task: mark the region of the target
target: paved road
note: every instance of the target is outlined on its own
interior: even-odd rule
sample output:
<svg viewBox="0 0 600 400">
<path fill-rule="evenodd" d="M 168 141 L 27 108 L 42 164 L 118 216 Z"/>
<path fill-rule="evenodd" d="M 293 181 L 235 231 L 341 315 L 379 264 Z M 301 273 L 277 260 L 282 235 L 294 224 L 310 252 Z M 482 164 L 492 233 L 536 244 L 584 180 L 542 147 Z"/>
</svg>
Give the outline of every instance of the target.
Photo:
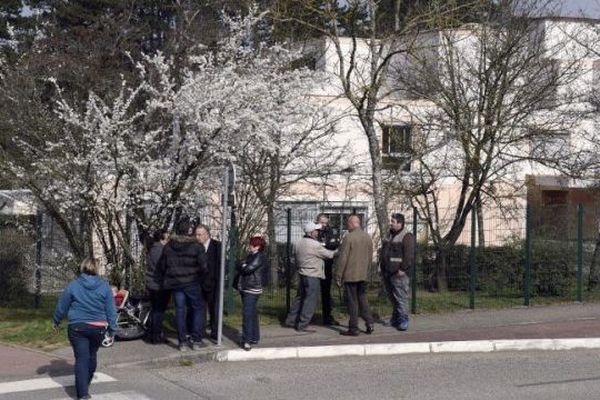
<svg viewBox="0 0 600 400">
<path fill-rule="evenodd" d="M 157 371 L 160 377 L 196 393 L 199 399 L 210 399 L 219 400 L 244 398 L 248 400 L 285 399 L 336 399 L 353 400 L 388 399 L 433 400 L 440 399 L 541 400 L 588 400 L 600 398 L 600 351 L 563 351 L 559 352 L 522 352 L 514 353 L 393 356 L 361 358 L 344 358 L 237 363 L 204 364 L 189 368 L 179 368 Z"/>
<path fill-rule="evenodd" d="M 172 399 L 183 400 L 204 399 L 219 400 L 234 399 L 257 400 L 280 399 L 329 399 L 360 400 L 406 399 L 523 400 L 566 400 L 588 400 L 600 398 L 600 351 L 547 351 L 505 353 L 420 355 L 355 358 L 350 357 L 340 358 L 228 363 L 206 363 L 185 367 L 176 367 L 148 370 L 137 368 L 103 368 L 100 381 L 92 386 L 92 394 L 94 399 L 129 400 Z M 73 393 L 67 378 L 54 376 L 45 381 L 0 382 L 0 399 L 17 400 L 68 399 Z M 10 391 L 19 387 L 25 388 L 20 392 Z"/>
</svg>

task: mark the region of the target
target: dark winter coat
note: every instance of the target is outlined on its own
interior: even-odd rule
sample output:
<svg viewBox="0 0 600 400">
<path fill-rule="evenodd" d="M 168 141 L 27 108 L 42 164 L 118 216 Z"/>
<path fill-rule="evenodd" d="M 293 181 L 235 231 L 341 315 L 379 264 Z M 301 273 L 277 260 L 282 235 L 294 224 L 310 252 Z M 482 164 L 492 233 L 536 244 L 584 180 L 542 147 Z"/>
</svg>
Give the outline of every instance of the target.
<svg viewBox="0 0 600 400">
<path fill-rule="evenodd" d="M 241 265 L 238 266 L 238 281 L 236 286 L 240 291 L 248 293 L 257 294 L 262 293 L 262 287 L 261 270 L 266 267 L 267 261 L 266 257 L 263 252 L 256 252 L 258 253 L 249 254 Z"/>
<path fill-rule="evenodd" d="M 206 260 L 207 272 L 202 283 L 202 289 L 206 292 L 214 292 L 218 288 L 220 277 L 221 255 L 221 242 L 211 238 L 208 247 L 205 252 L 206 256 Z"/>
<path fill-rule="evenodd" d="M 156 291 L 161 289 L 161 283 L 157 272 L 157 268 L 164 249 L 164 245 L 159 242 L 154 242 L 147 255 L 146 285 L 147 289 Z"/>
<path fill-rule="evenodd" d="M 206 273 L 206 258 L 203 246 L 197 242 L 196 238 L 192 236 L 184 236 L 174 235 L 164 247 L 162 255 L 159 262 L 159 282 L 161 282 L 161 289 L 170 290 L 184 288 L 196 284 L 200 285 Z"/>
</svg>

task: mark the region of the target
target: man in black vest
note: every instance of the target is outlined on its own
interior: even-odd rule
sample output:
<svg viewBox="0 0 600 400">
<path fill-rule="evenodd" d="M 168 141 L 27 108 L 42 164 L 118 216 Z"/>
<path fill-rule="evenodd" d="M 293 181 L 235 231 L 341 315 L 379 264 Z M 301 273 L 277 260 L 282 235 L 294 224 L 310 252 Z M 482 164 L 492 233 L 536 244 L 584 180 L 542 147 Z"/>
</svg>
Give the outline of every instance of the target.
<svg viewBox="0 0 600 400">
<path fill-rule="evenodd" d="M 408 329 L 409 321 L 408 295 L 409 291 L 409 275 L 414 262 L 414 256 L 415 242 L 414 235 L 407 231 L 405 224 L 405 219 L 403 214 L 395 213 L 391 217 L 389 234 L 383 242 L 379 257 L 380 271 L 390 300 L 393 306 L 393 313 L 389 324 L 404 332 Z"/>
<path fill-rule="evenodd" d="M 333 275 L 333 271 L 334 259 L 324 259 L 324 268 L 325 278 L 320 280 L 321 298 L 322 307 L 323 325 L 339 325 L 332 315 L 333 305 L 331 290 Z M 319 233 L 318 239 L 326 249 L 334 251 L 337 250 L 340 244 L 339 234 L 332 229 L 329 225 L 329 219 L 327 214 L 320 214 L 317 218 L 317 223 L 321 226 L 321 230 L 318 231 Z"/>
<path fill-rule="evenodd" d="M 203 297 L 207 305 L 210 322 L 210 330 L 211 328 L 210 339 L 217 340 L 218 325 L 219 292 L 221 261 L 221 242 L 211 238 L 210 231 L 206 225 L 200 224 L 195 229 L 195 236 L 199 243 L 204 247 L 206 256 L 207 268 L 207 272 L 202 282 L 202 291 Z"/>
</svg>

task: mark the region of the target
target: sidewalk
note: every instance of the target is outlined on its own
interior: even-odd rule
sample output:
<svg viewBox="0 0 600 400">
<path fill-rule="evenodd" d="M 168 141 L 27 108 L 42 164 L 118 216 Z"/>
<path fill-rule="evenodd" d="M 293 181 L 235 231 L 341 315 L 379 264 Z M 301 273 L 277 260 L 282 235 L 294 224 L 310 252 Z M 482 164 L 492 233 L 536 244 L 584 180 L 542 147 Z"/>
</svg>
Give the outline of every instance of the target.
<svg viewBox="0 0 600 400">
<path fill-rule="evenodd" d="M 248 353 L 237 348 L 237 327 L 227 328 L 222 347 L 209 343 L 206 349 L 181 354 L 177 351 L 174 341 L 167 345 L 150 346 L 142 341 L 118 342 L 110 349 L 101 349 L 99 356 L 100 367 L 136 365 L 148 367 L 185 364 L 216 359 L 220 361 L 349 355 L 388 354 L 414 352 L 460 351 L 480 351 L 587 348 L 600 348 L 600 304 L 571 304 L 497 310 L 485 310 L 465 311 L 447 314 L 416 315 L 412 317 L 409 332 L 403 332 L 375 323 L 375 332 L 371 335 L 362 334 L 357 337 L 345 337 L 338 334 L 346 327 L 330 327 L 314 326 L 316 333 L 298 333 L 291 329 L 278 326 L 261 326 L 261 343 Z M 72 352 L 70 347 L 47 353 L 0 345 L 0 377 L 23 375 L 32 375 L 65 371 L 70 372 L 72 368 Z M 579 339 L 574 341 L 555 339 Z"/>
</svg>

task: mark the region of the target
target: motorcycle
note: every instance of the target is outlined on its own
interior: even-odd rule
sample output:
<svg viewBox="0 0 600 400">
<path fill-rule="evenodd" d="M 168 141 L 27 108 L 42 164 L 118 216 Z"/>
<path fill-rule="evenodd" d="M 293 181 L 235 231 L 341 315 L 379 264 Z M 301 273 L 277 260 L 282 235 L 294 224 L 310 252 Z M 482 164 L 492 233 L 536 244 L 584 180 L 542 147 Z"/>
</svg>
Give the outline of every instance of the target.
<svg viewBox="0 0 600 400">
<path fill-rule="evenodd" d="M 102 344 L 103 347 L 110 347 L 114 344 L 114 340 L 134 340 L 142 338 L 146 333 L 148 326 L 151 310 L 150 303 L 142 299 L 138 299 L 130 298 L 128 290 L 119 290 L 115 295 L 115 302 L 117 309 L 117 329 L 113 337 L 106 334 Z"/>
</svg>

